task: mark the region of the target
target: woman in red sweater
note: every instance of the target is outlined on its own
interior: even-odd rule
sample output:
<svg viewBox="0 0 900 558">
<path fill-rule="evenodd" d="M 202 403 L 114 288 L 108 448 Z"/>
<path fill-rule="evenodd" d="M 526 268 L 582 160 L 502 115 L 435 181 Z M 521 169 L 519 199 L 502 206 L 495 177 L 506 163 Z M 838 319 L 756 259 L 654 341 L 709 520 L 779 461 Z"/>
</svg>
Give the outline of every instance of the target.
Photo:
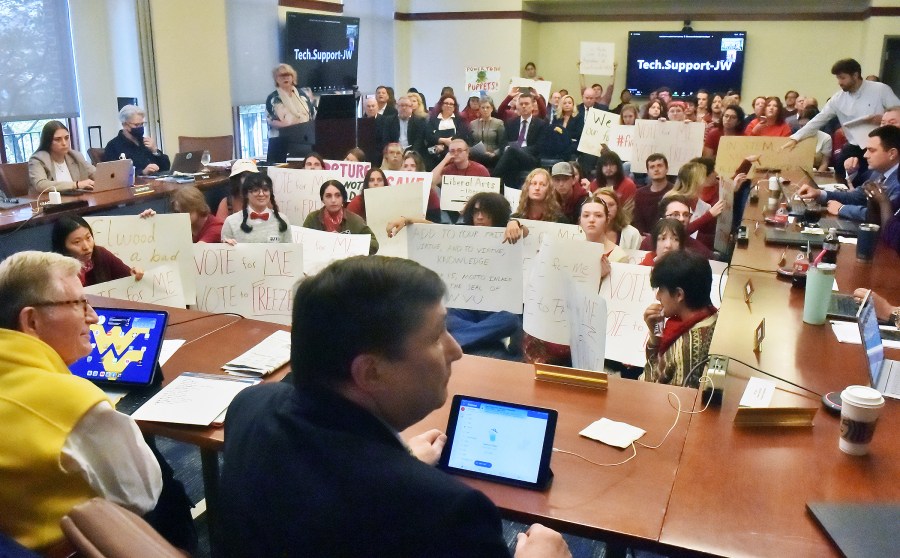
<svg viewBox="0 0 900 558">
<path fill-rule="evenodd" d="M 791 135 L 791 128 L 785 121 L 785 110 L 780 97 L 767 97 L 766 101 L 764 114 L 752 120 L 747 126 L 745 130 L 745 135 L 775 137 L 787 137 Z"/>
</svg>

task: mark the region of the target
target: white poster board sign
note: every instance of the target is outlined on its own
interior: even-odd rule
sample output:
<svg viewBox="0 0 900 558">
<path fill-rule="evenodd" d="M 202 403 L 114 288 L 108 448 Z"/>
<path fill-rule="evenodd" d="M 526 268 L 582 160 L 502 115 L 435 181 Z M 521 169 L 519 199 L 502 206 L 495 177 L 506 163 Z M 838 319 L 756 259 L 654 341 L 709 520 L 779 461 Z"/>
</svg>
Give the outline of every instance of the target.
<svg viewBox="0 0 900 558">
<path fill-rule="evenodd" d="M 580 73 L 584 75 L 591 75 L 612 76 L 614 72 L 615 52 L 615 44 L 606 42 L 588 42 L 582 41 L 580 44 Z"/>
<path fill-rule="evenodd" d="M 93 231 L 96 244 L 107 248 L 129 266 L 140 268 L 145 271 L 152 267 L 173 262 L 179 269 L 185 301 L 189 304 L 193 304 L 195 300 L 195 289 L 192 256 L 192 236 L 189 216 L 185 212 L 184 213 L 158 214 L 152 217 L 143 219 L 136 215 L 126 216 L 85 216 Z"/>
<path fill-rule="evenodd" d="M 517 78 L 513 78 L 510 82 L 510 87 L 528 87 L 532 88 L 543 97 L 545 101 L 549 100 L 552 92 L 552 84 L 550 81 L 540 80 L 535 80 L 519 77 Z"/>
<path fill-rule="evenodd" d="M 407 183 L 389 187 L 377 188 L 371 188 L 365 193 L 367 223 L 375 235 L 379 243 L 378 255 L 383 255 L 407 258 L 407 249 L 406 236 L 398 235 L 392 238 L 388 237 L 386 228 L 388 222 L 393 221 L 401 217 L 414 218 L 423 218 L 425 214 L 422 210 L 423 188 L 421 183 Z"/>
<path fill-rule="evenodd" d="M 84 293 L 135 302 L 148 303 L 180 308 L 185 308 L 186 304 L 183 291 L 180 271 L 174 263 L 160 265 L 146 270 L 143 277 L 139 282 L 132 276 L 85 287 Z"/>
<path fill-rule="evenodd" d="M 272 244 L 256 244 L 249 243 L 232 246 L 225 244 L 195 244 L 193 250 L 197 289 L 197 310 L 216 313 L 233 312 L 249 318 L 290 325 L 295 282 L 303 276 L 303 249 L 301 245 L 284 243 Z"/>
<path fill-rule="evenodd" d="M 701 156 L 705 131 L 705 124 L 694 122 L 681 122 L 650 120 L 638 120 L 635 125 L 634 142 L 632 162 L 632 172 L 646 173 L 646 159 L 651 153 L 662 153 L 668 160 L 670 169 L 679 169 L 693 158 Z"/>
<path fill-rule="evenodd" d="M 523 190 L 506 186 L 503 190 L 503 194 L 509 203 L 511 208 L 512 212 L 516 212 L 520 199 Z"/>
<path fill-rule="evenodd" d="M 474 93 L 484 92 L 489 94 L 500 90 L 500 66 L 467 66 L 465 69 L 465 90 L 467 94 Z"/>
<path fill-rule="evenodd" d="M 273 181 L 274 198 L 278 205 L 280 211 L 292 225 L 302 225 L 308 214 L 323 207 L 319 193 L 322 184 L 329 180 L 340 180 L 340 174 L 334 170 L 321 170 L 291 169 L 276 167 L 269 167 L 268 175 Z"/>
<path fill-rule="evenodd" d="M 529 234 L 518 242 L 523 245 L 522 260 L 522 268 L 523 279 L 526 285 L 530 276 L 532 266 L 541 248 L 545 243 L 557 240 L 584 240 L 584 234 L 579 225 L 522 219 L 518 221 L 529 230 Z"/>
<path fill-rule="evenodd" d="M 446 307 L 490 311 L 506 311 L 518 314 L 522 312 L 522 277 L 518 267 L 521 257 L 521 244 L 510 245 L 503 242 L 505 228 L 444 225 L 428 225 L 416 224 L 409 227 L 409 258 L 438 273 L 447 285 L 448 291 Z"/>
<path fill-rule="evenodd" d="M 481 192 L 500 193 L 500 178 L 490 177 L 468 176 L 444 175 L 442 179 L 441 196 L 441 209 L 449 211 L 461 211 L 472 195 Z"/>
<path fill-rule="evenodd" d="M 344 185 L 348 195 L 348 201 L 351 200 L 363 190 L 365 176 L 371 166 L 371 163 L 365 162 L 342 161 L 336 160 L 324 160 L 324 166 L 326 170 L 332 170 L 339 173 L 339 179 Z M 294 223 L 300 225 L 303 223 Z"/>
<path fill-rule="evenodd" d="M 623 161 L 632 161 L 634 156 L 633 152 L 634 146 L 634 133 L 635 125 L 630 125 L 614 124 L 610 129 L 608 146 L 610 150 L 618 154 Z"/>
<path fill-rule="evenodd" d="M 291 231 L 293 242 L 301 245 L 303 249 L 303 271 L 305 275 L 314 275 L 333 261 L 359 255 L 368 255 L 371 237 L 366 234 L 345 234 L 322 231 L 291 225 Z"/>
<path fill-rule="evenodd" d="M 733 205 L 734 207 L 734 200 L 733 181 L 726 176 L 722 176 L 722 180 L 719 187 L 719 199 L 725 201 L 725 208 L 716 221 L 716 228 L 714 240 L 714 249 L 723 254 L 728 254 L 731 246 L 731 235 L 734 218 Z"/>
<path fill-rule="evenodd" d="M 577 151 L 597 156 L 601 155 L 602 148 L 604 144 L 608 145 L 610 136 L 610 130 L 613 125 L 618 123 L 620 118 L 618 114 L 593 108 L 589 108 L 584 119 L 584 128 L 578 146 Z"/>
<path fill-rule="evenodd" d="M 570 348 L 573 368 L 596 371 L 604 371 L 607 313 L 605 300 L 596 292 L 569 279 L 566 290 L 566 312 L 570 334 Z"/>
<path fill-rule="evenodd" d="M 537 338 L 549 342 L 566 345 L 570 342 L 569 324 L 566 311 L 566 285 L 569 278 L 589 290 L 596 290 L 600 279 L 600 259 L 603 254 L 604 244 L 575 240 L 548 240 L 541 246 L 525 287 L 525 298 L 523 324 L 524 331 Z"/>
<path fill-rule="evenodd" d="M 422 203 L 422 215 L 426 213 L 433 180 L 433 175 L 429 172 L 396 171 L 384 170 L 385 178 L 387 179 L 388 185 L 392 186 L 416 183 L 422 185 L 423 196 Z"/>
</svg>

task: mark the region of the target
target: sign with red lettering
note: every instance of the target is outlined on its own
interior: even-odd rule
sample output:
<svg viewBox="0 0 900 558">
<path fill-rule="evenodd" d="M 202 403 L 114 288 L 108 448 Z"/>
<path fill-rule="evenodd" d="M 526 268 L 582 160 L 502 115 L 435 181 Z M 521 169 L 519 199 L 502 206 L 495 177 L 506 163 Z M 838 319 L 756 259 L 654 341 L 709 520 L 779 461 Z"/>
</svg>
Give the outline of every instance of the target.
<svg viewBox="0 0 900 558">
<path fill-rule="evenodd" d="M 302 225 L 309 213 L 322 208 L 322 203 L 319 193 L 322 184 L 329 180 L 340 180 L 340 174 L 334 170 L 322 170 L 290 169 L 271 166 L 268 170 L 268 176 L 272 179 L 274 198 L 278 205 L 281 213 L 287 216 L 289 222 L 298 225 Z"/>
</svg>

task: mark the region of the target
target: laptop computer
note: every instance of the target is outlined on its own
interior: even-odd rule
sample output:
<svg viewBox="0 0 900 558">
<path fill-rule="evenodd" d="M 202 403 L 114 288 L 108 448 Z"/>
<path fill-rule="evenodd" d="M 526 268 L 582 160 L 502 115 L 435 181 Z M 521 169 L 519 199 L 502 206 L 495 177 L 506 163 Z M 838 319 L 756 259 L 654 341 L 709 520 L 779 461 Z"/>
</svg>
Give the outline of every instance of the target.
<svg viewBox="0 0 900 558">
<path fill-rule="evenodd" d="M 900 400 L 900 362 L 885 359 L 883 343 L 872 296 L 870 291 L 862 302 L 857 318 L 858 326 L 870 376 L 871 386 L 881 392 L 883 396 Z"/>
<path fill-rule="evenodd" d="M 880 557 L 896 555 L 897 547 L 897 526 L 900 522 L 900 505 L 893 503 L 875 503 L 871 502 L 859 503 L 837 502 L 807 502 L 807 508 L 844 556 L 861 557 Z"/>
<path fill-rule="evenodd" d="M 92 350 L 90 354 L 72 364 L 69 368 L 74 375 L 85 378 L 99 385 L 106 387 L 116 386 L 125 388 L 147 386 L 153 383 L 168 317 L 167 313 L 162 311 L 93 307 L 99 318 L 99 322 L 90 326 Z"/>
<path fill-rule="evenodd" d="M 203 153 L 203 149 L 198 151 L 180 152 L 175 154 L 170 170 L 156 173 L 155 176 L 160 177 L 170 176 L 175 173 L 182 173 L 191 174 L 201 172 L 204 167 L 201 161 Z"/>
<path fill-rule="evenodd" d="M 860 307 L 853 294 L 832 293 L 827 312 L 827 317 L 834 319 L 845 320 L 856 320 Z"/>
<path fill-rule="evenodd" d="M 127 187 L 131 175 L 133 164 L 131 159 L 120 159 L 111 161 L 98 163 L 94 174 L 94 187 L 92 192 L 100 192 Z"/>
</svg>

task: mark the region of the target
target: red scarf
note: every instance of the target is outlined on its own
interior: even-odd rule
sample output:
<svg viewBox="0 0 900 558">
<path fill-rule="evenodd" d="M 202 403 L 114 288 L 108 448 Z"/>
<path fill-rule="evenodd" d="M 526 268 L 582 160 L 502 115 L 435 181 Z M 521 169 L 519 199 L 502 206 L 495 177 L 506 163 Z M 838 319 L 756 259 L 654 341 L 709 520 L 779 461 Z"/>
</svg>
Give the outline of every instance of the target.
<svg viewBox="0 0 900 558">
<path fill-rule="evenodd" d="M 325 209 L 322 210 L 322 221 L 326 231 L 329 232 L 340 232 L 340 226 L 344 219 L 344 212 L 342 207 L 335 215 L 334 217 Z"/>
<path fill-rule="evenodd" d="M 675 341 L 699 322 L 716 313 L 717 309 L 713 306 L 709 305 L 696 313 L 690 320 L 686 321 L 677 316 L 669 318 L 665 324 L 662 336 L 661 341 L 658 347 L 658 354 L 662 355 L 673 345 Z"/>
<path fill-rule="evenodd" d="M 656 254 L 652 252 L 648 252 L 639 264 L 640 265 L 652 267 L 654 266 Z"/>
</svg>

